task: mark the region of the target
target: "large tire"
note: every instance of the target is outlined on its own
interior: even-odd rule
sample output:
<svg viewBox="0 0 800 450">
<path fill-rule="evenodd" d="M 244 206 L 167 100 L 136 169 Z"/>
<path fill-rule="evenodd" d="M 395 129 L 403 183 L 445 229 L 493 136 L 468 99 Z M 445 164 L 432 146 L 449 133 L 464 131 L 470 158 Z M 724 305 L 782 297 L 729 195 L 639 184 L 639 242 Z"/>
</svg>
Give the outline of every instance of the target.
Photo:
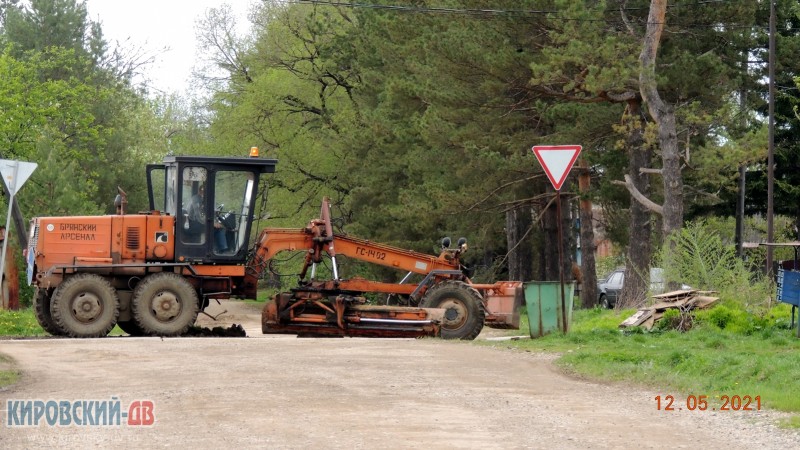
<svg viewBox="0 0 800 450">
<path fill-rule="evenodd" d="M 41 327 L 48 333 L 54 336 L 64 336 L 65 332 L 56 325 L 52 317 L 50 309 L 51 300 L 46 289 L 37 288 L 34 298 L 34 310 L 36 318 Z"/>
<path fill-rule="evenodd" d="M 193 286 L 183 277 L 177 274 L 169 272 L 163 272 L 150 275 L 143 279 L 136 287 L 132 296 L 131 305 L 134 320 L 145 334 L 156 336 L 177 336 L 185 333 L 195 321 L 199 310 L 199 303 L 197 294 Z"/>
<path fill-rule="evenodd" d="M 107 280 L 98 275 L 85 273 L 71 276 L 63 281 L 55 290 L 51 300 L 50 311 L 54 324 L 67 335 L 73 337 L 102 337 L 107 335 L 115 325 L 119 314 L 119 301 L 116 291 Z"/>
<path fill-rule="evenodd" d="M 442 308 L 446 310 L 441 326 L 441 337 L 445 339 L 452 339 L 473 340 L 478 336 L 484 326 L 485 316 L 483 301 L 479 292 L 462 281 L 446 281 L 435 285 L 429 289 L 420 303 L 420 307 L 427 308 Z"/>
</svg>

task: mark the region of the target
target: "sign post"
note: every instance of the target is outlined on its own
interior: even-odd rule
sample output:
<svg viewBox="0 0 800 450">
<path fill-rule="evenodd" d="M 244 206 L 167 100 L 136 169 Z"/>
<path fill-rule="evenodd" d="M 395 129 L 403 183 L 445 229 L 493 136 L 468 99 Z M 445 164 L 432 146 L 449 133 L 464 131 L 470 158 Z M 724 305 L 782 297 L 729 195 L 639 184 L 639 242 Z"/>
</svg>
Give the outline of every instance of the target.
<svg viewBox="0 0 800 450">
<path fill-rule="evenodd" d="M 6 226 L 6 237 L 3 242 L 2 249 L 2 253 L 0 256 L 0 281 L 4 275 L 7 245 L 8 241 L 12 208 L 15 195 L 37 167 L 36 163 L 0 159 L 0 173 L 7 188 L 9 193 L 9 199 Z"/>
<path fill-rule="evenodd" d="M 560 190 L 569 172 L 580 154 L 582 147 L 579 145 L 553 145 L 549 146 L 533 146 L 532 150 L 554 188 L 556 192 L 556 203 L 558 239 L 559 273 L 561 292 L 561 303 L 563 332 L 567 332 L 568 323 L 567 322 L 568 311 L 566 309 L 564 279 L 563 244 L 563 236 L 561 214 L 561 203 Z"/>
</svg>

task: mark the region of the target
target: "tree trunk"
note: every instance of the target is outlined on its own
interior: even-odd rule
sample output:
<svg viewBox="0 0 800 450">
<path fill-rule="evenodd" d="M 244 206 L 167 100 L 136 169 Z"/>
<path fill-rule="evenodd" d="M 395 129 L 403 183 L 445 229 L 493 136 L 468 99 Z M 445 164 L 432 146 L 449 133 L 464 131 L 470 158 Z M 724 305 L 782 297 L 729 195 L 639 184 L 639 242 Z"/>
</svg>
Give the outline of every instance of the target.
<svg viewBox="0 0 800 450">
<path fill-rule="evenodd" d="M 559 259 L 558 234 L 558 220 L 555 202 L 545 205 L 546 209 L 542 213 L 543 242 L 542 263 L 542 281 L 559 281 L 559 268 L 558 263 Z"/>
<path fill-rule="evenodd" d="M 643 42 L 643 47 L 640 56 L 641 69 L 639 79 L 642 98 L 647 104 L 649 113 L 658 126 L 658 136 L 662 158 L 662 176 L 664 188 L 663 217 L 663 229 L 664 239 L 669 239 L 671 235 L 682 227 L 683 217 L 683 183 L 681 171 L 674 110 L 662 100 L 658 92 L 658 88 L 655 76 L 655 63 L 661 35 L 664 27 L 667 0 L 651 0 L 648 23 Z"/>
<path fill-rule="evenodd" d="M 630 233 L 626 262 L 625 282 L 617 304 L 622 308 L 639 306 L 646 297 L 649 283 L 649 267 L 652 254 L 651 237 L 652 228 L 650 212 L 643 204 L 631 198 L 629 225 Z M 651 151 L 645 143 L 644 134 L 645 124 L 641 114 L 641 104 L 638 99 L 629 101 L 627 111 L 624 118 L 627 129 L 626 147 L 629 153 L 629 168 L 628 173 L 632 183 L 640 193 L 646 196 L 650 195 L 649 175 L 641 173 L 640 169 L 650 167 L 651 159 Z"/>
<path fill-rule="evenodd" d="M 532 225 L 531 207 L 528 205 L 523 205 L 510 210 L 506 214 L 506 236 L 508 249 L 508 262 L 509 280 L 516 281 L 530 281 L 532 278 L 532 248 L 531 239 L 532 233 L 531 229 Z"/>
<path fill-rule="evenodd" d="M 581 195 L 580 204 L 580 231 L 581 253 L 581 263 L 580 294 L 581 306 L 585 308 L 591 308 L 598 305 L 597 282 L 595 255 L 595 251 L 592 204 L 591 200 L 587 197 L 590 187 L 590 175 L 587 163 L 585 159 L 579 159 L 579 190 Z"/>
<path fill-rule="evenodd" d="M 570 225 L 569 202 L 562 194 L 561 218 L 558 218 L 556 200 L 550 202 L 542 213 L 542 242 L 540 256 L 542 263 L 539 273 L 541 281 L 560 281 L 563 270 L 564 281 L 569 282 L 573 281 L 571 246 L 571 241 L 573 237 L 573 231 Z M 558 235 L 559 220 L 561 222 L 563 239 L 559 242 Z M 559 246 L 560 244 L 563 258 L 563 267 L 559 267 Z"/>
</svg>

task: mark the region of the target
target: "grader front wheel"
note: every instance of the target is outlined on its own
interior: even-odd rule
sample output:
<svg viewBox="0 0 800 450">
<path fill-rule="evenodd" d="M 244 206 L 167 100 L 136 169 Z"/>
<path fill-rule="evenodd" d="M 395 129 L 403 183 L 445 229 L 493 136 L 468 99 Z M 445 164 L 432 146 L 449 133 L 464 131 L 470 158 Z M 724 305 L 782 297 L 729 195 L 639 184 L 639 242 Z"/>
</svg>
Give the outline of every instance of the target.
<svg viewBox="0 0 800 450">
<path fill-rule="evenodd" d="M 485 314 L 484 306 L 480 293 L 466 283 L 458 281 L 444 281 L 430 288 L 420 303 L 422 308 L 440 308 L 445 309 L 444 317 L 441 326 L 441 337 L 445 339 L 454 339 L 471 340 L 476 338 L 484 326 Z"/>
<path fill-rule="evenodd" d="M 96 274 L 78 274 L 65 279 L 53 292 L 50 308 L 50 313 L 55 327 L 72 337 L 102 337 L 107 335 L 115 325 L 119 314 L 119 301 L 115 290 L 107 280 Z"/>
</svg>

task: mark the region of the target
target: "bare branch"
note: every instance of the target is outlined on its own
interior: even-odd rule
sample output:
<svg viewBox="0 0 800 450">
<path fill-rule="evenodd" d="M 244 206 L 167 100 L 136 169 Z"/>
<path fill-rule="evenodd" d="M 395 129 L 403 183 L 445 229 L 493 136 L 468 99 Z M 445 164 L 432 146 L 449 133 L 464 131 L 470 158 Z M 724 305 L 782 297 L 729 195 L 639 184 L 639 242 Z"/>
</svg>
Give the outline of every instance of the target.
<svg viewBox="0 0 800 450">
<path fill-rule="evenodd" d="M 481 200 L 475 203 L 464 211 L 467 212 L 477 208 L 477 206 L 487 201 L 498 192 L 514 184 L 531 180 L 545 176 L 541 173 L 526 178 L 514 180 L 506 183 L 498 187 L 493 190 Z"/>
<path fill-rule="evenodd" d="M 662 173 L 662 169 L 646 168 L 640 168 L 639 170 L 640 174 L 654 174 L 661 175 Z"/>
<path fill-rule="evenodd" d="M 655 203 L 643 195 L 634 184 L 629 175 L 625 174 L 625 181 L 614 180 L 611 184 L 625 186 L 633 198 L 650 211 L 663 215 L 663 206 Z"/>
<path fill-rule="evenodd" d="M 620 12 L 623 23 L 631 36 L 636 36 L 636 33 L 625 12 L 626 2 L 625 0 L 620 2 Z"/>
</svg>

